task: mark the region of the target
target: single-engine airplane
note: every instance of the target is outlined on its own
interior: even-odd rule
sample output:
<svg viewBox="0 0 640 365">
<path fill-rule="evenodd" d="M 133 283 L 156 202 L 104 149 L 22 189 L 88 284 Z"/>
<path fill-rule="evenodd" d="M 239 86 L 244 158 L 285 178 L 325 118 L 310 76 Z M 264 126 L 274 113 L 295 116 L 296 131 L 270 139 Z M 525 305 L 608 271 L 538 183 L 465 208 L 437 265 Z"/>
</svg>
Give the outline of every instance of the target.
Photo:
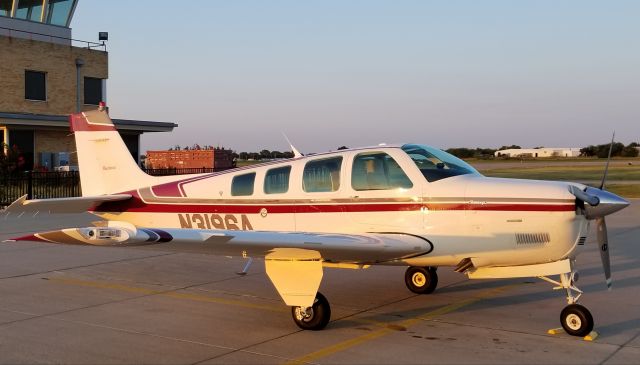
<svg viewBox="0 0 640 365">
<path fill-rule="evenodd" d="M 67 213 L 88 211 L 104 219 L 93 227 L 71 228 L 28 235 L 14 239 L 57 243 L 108 246 L 156 245 L 162 249 L 247 257 L 264 257 L 267 275 L 286 304 L 292 307 L 292 319 L 302 329 L 321 330 L 329 323 L 331 312 L 329 302 L 318 290 L 325 268 L 366 268 L 372 265 L 406 265 L 405 284 L 413 293 L 428 294 L 435 290 L 438 282 L 437 268 L 448 266 L 472 279 L 538 277 L 565 290 L 568 304 L 561 312 L 561 325 L 570 335 L 585 336 L 593 329 L 594 321 L 589 311 L 577 303 L 582 293 L 576 286 L 578 275 L 574 265 L 579 247 L 585 243 L 590 222 L 595 221 L 607 286 L 611 286 L 611 279 L 605 216 L 627 207 L 627 201 L 603 189 L 605 177 L 599 189 L 575 183 L 485 177 L 464 161 L 435 148 L 419 144 L 387 145 L 343 150 L 268 162 L 215 173 L 157 177 L 149 176 L 139 169 L 112 123 L 103 104 L 99 109 L 71 115 L 69 121 L 76 140 L 83 197 L 31 200 L 22 197 L 7 208 L 3 214 L 50 212 Z"/>
</svg>

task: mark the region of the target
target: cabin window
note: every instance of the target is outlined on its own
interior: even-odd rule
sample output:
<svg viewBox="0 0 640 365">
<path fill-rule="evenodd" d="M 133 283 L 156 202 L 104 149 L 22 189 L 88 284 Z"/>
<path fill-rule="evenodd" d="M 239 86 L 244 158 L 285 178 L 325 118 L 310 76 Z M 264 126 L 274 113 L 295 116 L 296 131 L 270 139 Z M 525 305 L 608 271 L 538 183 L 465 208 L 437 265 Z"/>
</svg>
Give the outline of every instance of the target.
<svg viewBox="0 0 640 365">
<path fill-rule="evenodd" d="M 254 173 L 250 173 L 248 174 L 238 175 L 234 177 L 232 181 L 231 192 L 231 196 L 248 196 L 253 194 L 255 178 L 256 174 Z"/>
<path fill-rule="evenodd" d="M 264 185 L 264 191 L 266 194 L 270 194 L 287 193 L 289 186 L 289 181 L 291 166 L 286 166 L 268 170 L 265 176 Z"/>
<path fill-rule="evenodd" d="M 389 154 L 381 153 L 367 153 L 359 154 L 354 158 L 351 183 L 354 190 L 360 191 L 367 190 L 386 190 L 400 188 L 411 188 L 413 184 L 395 160 Z"/>
<path fill-rule="evenodd" d="M 342 157 L 331 158 L 311 161 L 306 164 L 303 173 L 303 190 L 306 192 L 328 192 L 337 191 L 340 186 L 340 172 L 342 161 Z"/>
</svg>

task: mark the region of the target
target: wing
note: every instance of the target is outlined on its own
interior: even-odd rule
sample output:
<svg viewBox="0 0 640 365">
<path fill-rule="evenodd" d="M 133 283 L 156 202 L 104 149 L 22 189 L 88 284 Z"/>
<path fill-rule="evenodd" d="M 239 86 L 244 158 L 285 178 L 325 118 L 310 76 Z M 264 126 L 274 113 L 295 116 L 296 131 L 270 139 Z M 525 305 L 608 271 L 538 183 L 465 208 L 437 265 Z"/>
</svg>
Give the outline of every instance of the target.
<svg viewBox="0 0 640 365">
<path fill-rule="evenodd" d="M 424 237 L 400 233 L 372 233 L 360 234 L 293 232 L 217 230 L 140 228 L 124 222 L 109 221 L 100 226 L 81 228 L 72 228 L 46 232 L 16 238 L 12 241 L 22 240 L 85 245 L 110 246 L 130 246 L 153 245 L 166 250 L 224 255 L 239 255 L 253 257 L 264 257 L 266 273 L 287 305 L 309 307 L 313 304 L 323 275 L 322 266 L 362 268 L 372 264 L 398 261 L 408 258 L 427 254 L 433 250 L 433 244 Z"/>
<path fill-rule="evenodd" d="M 174 251 L 223 255 L 240 255 L 254 257 L 264 257 L 275 252 L 286 252 L 286 250 L 306 250 L 318 252 L 324 262 L 367 264 L 372 264 L 404 259 L 426 254 L 433 250 L 433 244 L 425 237 L 401 233 L 370 233 L 360 234 L 258 231 L 143 228 L 123 222 L 108 221 L 100 227 L 72 228 L 46 232 L 14 238 L 13 240 L 31 240 L 55 243 L 106 246 L 134 246 L 153 245 L 159 248 Z"/>
<path fill-rule="evenodd" d="M 12 214 L 18 214 L 44 212 L 57 213 L 82 213 L 93 207 L 105 202 L 126 200 L 132 197 L 128 194 L 114 194 L 112 195 L 92 196 L 67 198 L 27 200 L 27 194 L 21 197 L 15 201 L 0 213 L 5 215 Z"/>
</svg>

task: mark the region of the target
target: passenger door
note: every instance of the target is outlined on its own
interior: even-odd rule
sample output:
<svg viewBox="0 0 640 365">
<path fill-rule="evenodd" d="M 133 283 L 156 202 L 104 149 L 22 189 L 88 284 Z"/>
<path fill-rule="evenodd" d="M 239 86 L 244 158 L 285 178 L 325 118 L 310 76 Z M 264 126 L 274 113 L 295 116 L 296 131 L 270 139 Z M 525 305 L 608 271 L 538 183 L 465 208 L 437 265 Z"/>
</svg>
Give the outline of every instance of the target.
<svg viewBox="0 0 640 365">
<path fill-rule="evenodd" d="M 349 203 L 345 205 L 345 212 L 351 221 L 358 225 L 360 231 L 377 232 L 391 232 L 400 231 L 405 232 L 413 230 L 419 231 L 422 227 L 422 200 L 421 196 L 422 188 L 418 181 L 412 181 L 401 165 L 406 163 L 400 154 L 393 155 L 393 150 L 379 151 L 355 153 L 351 157 L 349 167 L 351 173 L 348 188 L 351 194 Z"/>
</svg>

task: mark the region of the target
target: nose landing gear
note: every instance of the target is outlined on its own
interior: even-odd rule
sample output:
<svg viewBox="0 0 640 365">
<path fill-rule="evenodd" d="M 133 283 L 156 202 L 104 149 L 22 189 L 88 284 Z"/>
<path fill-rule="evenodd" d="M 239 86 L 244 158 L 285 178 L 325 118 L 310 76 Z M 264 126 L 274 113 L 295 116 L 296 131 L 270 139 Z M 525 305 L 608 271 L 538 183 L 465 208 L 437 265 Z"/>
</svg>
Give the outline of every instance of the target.
<svg viewBox="0 0 640 365">
<path fill-rule="evenodd" d="M 539 278 L 555 285 L 554 290 L 558 290 L 565 289 L 566 293 L 568 305 L 561 311 L 560 320 L 563 329 L 570 335 L 583 337 L 589 335 L 593 329 L 594 325 L 593 317 L 587 308 L 577 303 L 583 292 L 575 286 L 578 276 L 577 272 L 565 273 L 560 274 L 560 282 L 544 277 Z"/>
</svg>

